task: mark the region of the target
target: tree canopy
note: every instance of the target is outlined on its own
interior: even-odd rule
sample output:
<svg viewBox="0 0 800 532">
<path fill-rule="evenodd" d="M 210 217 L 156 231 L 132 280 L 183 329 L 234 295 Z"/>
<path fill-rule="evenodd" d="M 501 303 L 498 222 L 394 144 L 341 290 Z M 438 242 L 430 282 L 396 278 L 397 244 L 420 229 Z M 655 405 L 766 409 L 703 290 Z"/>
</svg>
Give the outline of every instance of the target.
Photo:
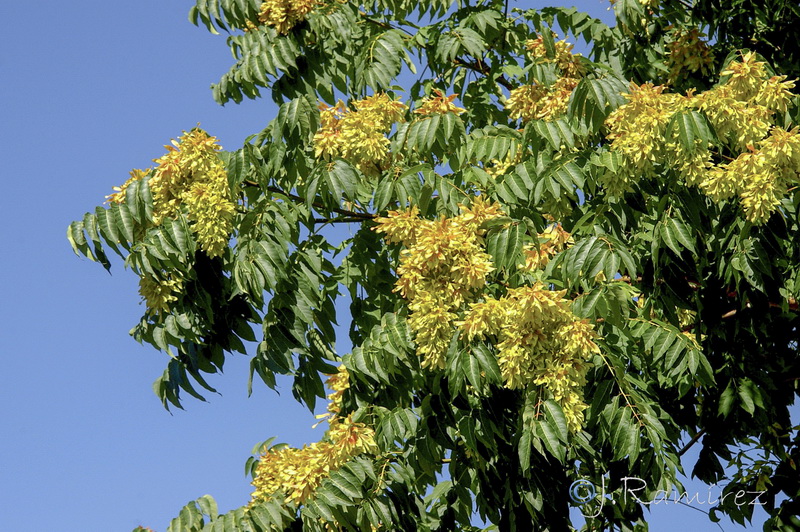
<svg viewBox="0 0 800 532">
<path fill-rule="evenodd" d="M 294 397 L 313 410 L 324 399 L 324 439 L 299 449 L 275 443 L 280 434 L 256 447 L 246 466 L 253 476 L 254 495 L 238 509 L 221 515 L 209 495 L 188 503 L 168 530 L 569 530 L 571 506 L 580 506 L 588 529 L 646 530 L 646 502 L 667 492 L 680 491 L 681 456 L 695 445 L 700 457 L 687 471 L 708 484 L 728 481 L 710 518 L 747 522 L 759 497 L 773 531 L 800 528 L 800 437 L 788 411 L 799 391 L 798 300 L 800 289 L 800 134 L 794 76 L 800 75 L 800 51 L 791 31 L 800 20 L 800 7 L 792 1 L 616 0 L 614 27 L 569 7 L 521 8 L 502 0 L 265 0 L 197 0 L 188 18 L 213 33 L 224 32 L 235 62 L 211 89 L 220 104 L 269 95 L 279 107 L 274 120 L 229 152 L 200 127 L 184 131 L 148 169 L 137 169 L 96 210 L 70 225 L 67 233 L 74 250 L 110 269 L 113 252 L 138 276 L 146 310 L 131 335 L 169 354 L 169 363 L 153 387 L 167 409 L 213 389 L 205 377 L 220 371 L 231 353 L 251 353 L 251 386 L 276 386 L 276 375 L 292 376 Z M 348 322 L 350 350 L 337 349 L 334 325 Z M 587 57 L 573 52 L 576 41 L 589 50 Z M 641 480 L 634 492 L 625 479 Z"/>
</svg>

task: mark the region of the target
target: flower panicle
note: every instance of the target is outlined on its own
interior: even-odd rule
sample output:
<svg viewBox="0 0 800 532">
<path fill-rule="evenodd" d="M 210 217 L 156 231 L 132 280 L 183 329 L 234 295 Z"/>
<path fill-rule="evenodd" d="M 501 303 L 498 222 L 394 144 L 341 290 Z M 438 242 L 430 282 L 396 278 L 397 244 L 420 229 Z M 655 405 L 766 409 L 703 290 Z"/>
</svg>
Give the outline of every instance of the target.
<svg viewBox="0 0 800 532">
<path fill-rule="evenodd" d="M 379 218 L 375 230 L 385 234 L 388 241 L 405 245 L 397 271 L 399 277 L 395 288 L 409 303 L 409 327 L 415 334 L 418 354 L 424 367 L 443 368 L 445 354 L 454 330 L 453 326 L 457 318 L 456 311 L 467 301 L 473 298 L 485 285 L 487 277 L 494 269 L 491 257 L 483 249 L 484 222 L 504 216 L 501 206 L 478 197 L 469 205 L 460 205 L 461 214 L 451 218 L 443 217 L 437 220 L 427 220 L 420 218 L 416 207 L 400 212 L 390 212 L 387 217 Z"/>
<path fill-rule="evenodd" d="M 329 401 L 327 418 L 329 423 L 329 428 L 323 440 L 297 448 L 285 446 L 272 448 L 262 454 L 256 467 L 256 474 L 252 484 L 255 489 L 252 495 L 251 504 L 278 496 L 283 497 L 286 504 L 301 505 L 314 496 L 315 491 L 332 472 L 340 468 L 352 458 L 364 454 L 377 454 L 378 450 L 375 440 L 375 433 L 372 428 L 363 423 L 353 421 L 352 414 L 341 416 L 341 403 L 343 394 L 349 387 L 349 374 L 347 369 L 342 363 L 335 374 L 328 376 L 327 383 L 332 391 L 328 396 Z"/>
</svg>

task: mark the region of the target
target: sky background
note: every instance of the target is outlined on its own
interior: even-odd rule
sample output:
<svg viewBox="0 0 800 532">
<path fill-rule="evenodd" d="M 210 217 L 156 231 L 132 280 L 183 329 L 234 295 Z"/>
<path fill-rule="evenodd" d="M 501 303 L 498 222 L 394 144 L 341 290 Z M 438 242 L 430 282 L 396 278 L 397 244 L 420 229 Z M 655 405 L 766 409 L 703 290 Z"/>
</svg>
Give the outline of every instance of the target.
<svg viewBox="0 0 800 532">
<path fill-rule="evenodd" d="M 247 398 L 248 358 L 239 354 L 228 358 L 224 375 L 208 379 L 221 393 L 204 404 L 186 397 L 185 411 L 165 412 L 150 385 L 165 369 L 168 355 L 138 344 L 127 335 L 143 312 L 137 292 L 137 278 L 117 260 L 110 275 L 99 265 L 73 255 L 65 236 L 67 225 L 102 202 L 113 186 L 124 183 L 131 168 L 144 168 L 163 153 L 163 145 L 199 123 L 227 149 L 239 148 L 247 135 L 260 131 L 274 115 L 275 106 L 267 99 L 220 106 L 213 101 L 209 88 L 233 63 L 223 35 L 214 36 L 186 21 L 191 0 L 140 0 L 123 4 L 97 0 L 15 2 L 4 0 L 0 12 L 4 25 L 0 55 L 2 113 L 0 147 L 3 156 L 0 219 L 0 269 L 4 283 L 0 305 L 0 431 L 0 529 L 9 531 L 60 532 L 128 531 L 141 524 L 162 532 L 185 503 L 207 493 L 214 496 L 222 512 L 247 503 L 251 488 L 243 466 L 254 444 L 273 436 L 296 447 L 320 439 L 324 428 L 312 429 L 313 415 L 294 401 L 287 384 L 279 395 L 259 384 Z M 693 530 L 721 530 L 695 509 L 672 505 L 654 509 L 651 531 L 664 532 L 686 526 Z M 585 0 L 577 6 L 608 19 L 606 0 Z M 723 521 L 725 531 L 744 529 Z M 704 498 L 709 489 L 701 485 L 694 488 Z M 519 2 L 518 7 L 539 7 L 544 4 Z M 763 511 L 751 529 L 760 531 Z"/>
</svg>

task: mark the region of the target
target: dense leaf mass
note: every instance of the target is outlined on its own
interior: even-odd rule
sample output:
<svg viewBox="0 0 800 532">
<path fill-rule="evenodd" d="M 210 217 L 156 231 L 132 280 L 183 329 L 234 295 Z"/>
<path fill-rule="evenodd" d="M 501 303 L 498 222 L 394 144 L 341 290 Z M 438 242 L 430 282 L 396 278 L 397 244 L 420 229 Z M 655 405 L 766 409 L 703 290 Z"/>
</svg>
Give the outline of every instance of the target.
<svg viewBox="0 0 800 532">
<path fill-rule="evenodd" d="M 67 235 L 75 251 L 110 268 L 109 249 L 138 275 L 147 310 L 131 335 L 171 355 L 154 388 L 165 406 L 181 407 L 187 393 L 196 398 L 233 352 L 251 354 L 251 379 L 275 388 L 277 374 L 293 377 L 293 396 L 313 410 L 318 399 L 327 399 L 327 429 L 318 442 L 296 449 L 268 441 L 246 462 L 255 487 L 251 502 L 221 516 L 209 495 L 191 501 L 172 522 L 169 530 L 479 530 L 568 530 L 572 505 L 586 515 L 585 529 L 646 530 L 646 503 L 662 493 L 683 492 L 678 473 L 726 486 L 710 516 L 745 523 L 754 511 L 736 493 L 758 493 L 772 531 L 800 528 L 800 435 L 789 410 L 800 390 L 798 299 L 800 295 L 800 134 L 795 80 L 800 68 L 795 29 L 800 11 L 789 1 L 616 0 L 613 27 L 572 8 L 519 9 L 500 0 L 376 0 L 366 3 L 320 0 L 197 0 L 189 19 L 213 32 L 227 32 L 234 63 L 212 90 L 218 103 L 260 97 L 265 90 L 279 106 L 275 119 L 238 149 L 226 151 L 198 127 L 180 136 L 150 170 L 134 170 L 101 207 L 70 225 Z M 607 498 L 580 500 L 576 482 L 604 487 Z M 640 478 L 647 486 L 631 497 L 622 478 Z M 336 344 L 335 324 L 349 322 L 349 338 Z M 695 464 L 681 459 L 692 445 L 700 449 Z M 350 312 L 338 300 L 346 293 Z"/>
</svg>

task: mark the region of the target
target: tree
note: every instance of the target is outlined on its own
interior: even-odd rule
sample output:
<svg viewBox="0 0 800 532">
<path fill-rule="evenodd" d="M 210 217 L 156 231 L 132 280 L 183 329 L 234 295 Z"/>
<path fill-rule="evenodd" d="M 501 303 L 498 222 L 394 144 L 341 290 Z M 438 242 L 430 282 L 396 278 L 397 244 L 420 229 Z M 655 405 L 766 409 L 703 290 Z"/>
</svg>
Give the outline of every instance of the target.
<svg viewBox="0 0 800 532">
<path fill-rule="evenodd" d="M 782 73 L 799 73 L 796 45 L 785 31 L 800 15 L 791 2 L 616 0 L 614 28 L 572 8 L 517 9 L 501 1 L 381 0 L 366 4 L 307 0 L 198 0 L 189 19 L 213 32 L 225 31 L 236 62 L 212 90 L 219 103 L 259 97 L 267 89 L 280 108 L 274 120 L 237 150 L 225 151 L 201 128 L 183 133 L 151 169 L 138 170 L 98 208 L 67 229 L 74 250 L 110 268 L 109 249 L 138 275 L 147 310 L 131 335 L 172 355 L 155 389 L 167 409 L 212 388 L 203 376 L 220 371 L 228 354 L 255 344 L 250 377 L 274 388 L 276 375 L 292 375 L 294 396 L 311 409 L 326 397 L 328 430 L 323 440 L 298 450 L 266 441 L 248 462 L 255 490 L 249 504 L 221 516 L 208 495 L 186 505 L 170 530 L 477 530 L 477 518 L 502 530 L 567 530 L 570 506 L 585 503 L 588 529 L 646 529 L 643 507 L 654 498 L 677 489 L 682 456 L 693 444 L 703 447 L 691 473 L 709 484 L 730 478 L 712 515 L 745 523 L 758 500 L 770 514 L 769 529 L 794 530 L 800 526 L 800 436 L 789 415 L 800 381 L 798 340 L 800 149 L 795 83 Z M 336 351 L 337 300 L 350 298 L 350 353 Z M 567 38 L 588 43 L 590 59 L 573 53 Z M 340 223 L 353 229 L 342 241 Z"/>
</svg>

